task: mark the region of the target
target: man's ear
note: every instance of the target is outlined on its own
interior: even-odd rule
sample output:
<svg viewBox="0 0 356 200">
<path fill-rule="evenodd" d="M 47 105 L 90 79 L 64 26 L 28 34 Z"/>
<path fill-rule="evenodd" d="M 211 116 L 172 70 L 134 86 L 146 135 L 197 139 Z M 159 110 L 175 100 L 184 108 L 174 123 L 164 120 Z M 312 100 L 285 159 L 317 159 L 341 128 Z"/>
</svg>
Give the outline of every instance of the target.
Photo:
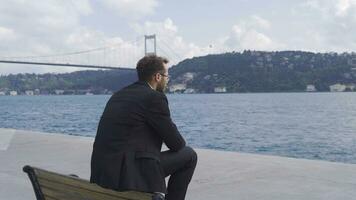
<svg viewBox="0 0 356 200">
<path fill-rule="evenodd" d="M 154 76 L 155 80 L 158 81 L 160 80 L 161 76 L 160 77 L 159 73 L 156 73 Z"/>
</svg>

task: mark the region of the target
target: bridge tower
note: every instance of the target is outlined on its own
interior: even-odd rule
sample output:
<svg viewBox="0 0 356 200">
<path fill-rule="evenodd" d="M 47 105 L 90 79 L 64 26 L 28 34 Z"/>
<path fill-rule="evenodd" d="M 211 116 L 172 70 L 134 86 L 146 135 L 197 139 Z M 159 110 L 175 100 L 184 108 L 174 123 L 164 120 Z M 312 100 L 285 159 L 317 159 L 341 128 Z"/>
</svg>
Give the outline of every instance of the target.
<svg viewBox="0 0 356 200">
<path fill-rule="evenodd" d="M 154 34 L 152 35 L 145 35 L 145 56 L 150 55 L 156 55 L 156 35 Z M 149 52 L 147 46 L 147 41 L 150 41 L 148 40 L 153 40 L 153 46 L 154 44 L 153 51 Z"/>
</svg>

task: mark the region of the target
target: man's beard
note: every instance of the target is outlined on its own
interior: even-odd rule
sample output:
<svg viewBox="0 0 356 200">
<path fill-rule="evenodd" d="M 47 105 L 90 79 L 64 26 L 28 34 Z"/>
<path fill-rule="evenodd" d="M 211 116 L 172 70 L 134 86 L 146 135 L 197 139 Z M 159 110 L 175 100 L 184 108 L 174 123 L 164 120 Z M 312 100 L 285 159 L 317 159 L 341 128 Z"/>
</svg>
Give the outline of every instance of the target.
<svg viewBox="0 0 356 200">
<path fill-rule="evenodd" d="M 157 85 L 156 90 L 157 91 L 163 93 L 166 91 L 166 84 L 162 84 L 162 86 L 161 84 Z"/>
</svg>

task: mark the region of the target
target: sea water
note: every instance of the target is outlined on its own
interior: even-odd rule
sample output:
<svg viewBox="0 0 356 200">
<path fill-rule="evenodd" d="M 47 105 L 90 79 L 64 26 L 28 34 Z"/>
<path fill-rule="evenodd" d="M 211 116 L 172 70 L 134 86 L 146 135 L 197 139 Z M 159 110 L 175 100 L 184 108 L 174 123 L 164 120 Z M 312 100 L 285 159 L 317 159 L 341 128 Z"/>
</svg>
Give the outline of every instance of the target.
<svg viewBox="0 0 356 200">
<path fill-rule="evenodd" d="M 167 94 L 172 118 L 181 133 L 186 139 L 188 144 L 193 147 L 252 153 L 264 154 L 352 163 L 356 163 L 356 93 L 253 93 L 249 94 Z M 9 128 L 94 137 L 96 133 L 97 125 L 106 103 L 110 96 L 100 95 L 94 95 L 68 96 L 0 96 L 0 128 Z"/>
</svg>

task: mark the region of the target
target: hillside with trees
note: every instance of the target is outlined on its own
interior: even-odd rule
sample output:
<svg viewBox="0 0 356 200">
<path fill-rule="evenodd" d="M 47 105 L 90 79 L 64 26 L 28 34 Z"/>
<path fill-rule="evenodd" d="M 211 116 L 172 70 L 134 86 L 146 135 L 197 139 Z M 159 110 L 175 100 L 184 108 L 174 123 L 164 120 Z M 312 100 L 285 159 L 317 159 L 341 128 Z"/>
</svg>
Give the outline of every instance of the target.
<svg viewBox="0 0 356 200">
<path fill-rule="evenodd" d="M 88 92 L 95 94 L 102 94 L 111 93 L 137 80 L 136 70 L 130 70 L 123 71 L 115 70 L 99 70 L 97 71 L 89 70 L 87 71 L 79 71 L 70 73 L 58 74 L 46 73 L 48 74 L 20 74 L 4 76 L 0 76 L 0 91 L 6 92 L 14 90 L 21 94 L 28 90 L 38 90 L 40 94 L 55 94 L 55 90 L 63 90 L 64 93 L 71 94 L 80 94 Z"/>
<path fill-rule="evenodd" d="M 172 67 L 169 72 L 171 76 L 169 87 L 169 92 L 200 93 L 225 92 L 300 92 L 305 91 L 309 87 L 314 91 L 330 91 L 330 86 L 336 85 L 346 91 L 356 91 L 356 53 L 317 53 L 298 51 L 284 51 L 276 52 L 254 51 L 243 51 L 197 57 L 185 60 Z M 61 94 L 81 94 L 85 93 L 102 94 L 109 94 L 137 80 L 137 76 L 134 69 L 125 71 L 114 70 L 82 71 L 60 74 L 18 74 L 14 75 L 0 76 L 0 94 L 9 94 L 9 91 L 16 91 L 20 94 L 24 94 L 29 90 L 36 90 L 38 94 L 57 94 L 58 90 L 62 90 Z"/>
<path fill-rule="evenodd" d="M 297 92 L 306 90 L 307 85 L 314 85 L 317 91 L 329 91 L 329 86 L 337 83 L 341 84 L 352 85 L 356 84 L 356 54 L 352 53 L 344 53 L 340 54 L 334 53 L 316 53 L 297 51 L 265 52 L 263 51 L 245 51 L 241 53 L 236 52 L 198 57 L 185 60 L 177 65 L 172 67 L 170 71 L 172 75 L 171 86 L 171 91 L 185 90 L 189 89 L 193 92 L 202 93 L 207 93 L 214 92 L 214 88 L 226 88 L 226 92 Z"/>
</svg>

